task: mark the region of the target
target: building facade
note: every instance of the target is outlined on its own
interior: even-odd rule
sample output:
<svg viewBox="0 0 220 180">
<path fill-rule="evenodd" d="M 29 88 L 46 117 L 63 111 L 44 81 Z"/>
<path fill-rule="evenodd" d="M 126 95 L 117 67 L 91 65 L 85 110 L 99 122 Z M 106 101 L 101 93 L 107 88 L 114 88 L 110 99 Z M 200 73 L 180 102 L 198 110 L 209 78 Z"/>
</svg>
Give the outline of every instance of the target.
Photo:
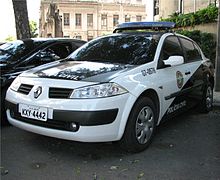
<svg viewBox="0 0 220 180">
<path fill-rule="evenodd" d="M 166 18 L 170 15 L 174 13 L 180 13 L 187 14 L 185 13 L 195 12 L 199 10 L 200 9 L 205 8 L 209 5 L 212 4 L 217 5 L 218 0 L 147 0 L 147 6 L 146 4 L 148 15 L 148 20 L 156 21 L 162 18 Z"/>
<path fill-rule="evenodd" d="M 85 40 L 90 40 L 96 37 L 111 33 L 115 27 L 120 23 L 124 22 L 137 21 L 145 21 L 147 16 L 145 6 L 141 0 L 96 0 L 98 1 L 90 0 L 85 1 L 81 0 L 42 0 L 41 3 L 40 13 L 41 15 L 40 19 L 39 32 L 41 37 L 67 37 L 80 39 Z"/>
</svg>

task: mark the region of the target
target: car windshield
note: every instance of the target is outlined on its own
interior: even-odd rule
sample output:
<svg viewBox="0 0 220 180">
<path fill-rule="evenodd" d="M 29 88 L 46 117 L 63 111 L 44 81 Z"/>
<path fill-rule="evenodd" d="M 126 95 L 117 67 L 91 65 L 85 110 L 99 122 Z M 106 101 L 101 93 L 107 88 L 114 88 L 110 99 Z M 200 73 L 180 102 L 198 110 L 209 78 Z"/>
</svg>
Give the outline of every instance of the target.
<svg viewBox="0 0 220 180">
<path fill-rule="evenodd" d="M 79 61 L 88 61 L 103 62 L 138 65 L 153 61 L 158 42 L 158 40 L 151 35 L 141 33 L 143 34 L 116 34 L 95 39 L 89 42 L 74 52 L 70 57 L 72 60 Z"/>
<path fill-rule="evenodd" d="M 0 62 L 11 63 L 12 63 L 22 57 L 26 55 L 32 51 L 38 46 L 44 42 L 45 41 L 35 41 L 31 39 L 27 39 L 29 40 L 19 40 L 11 42 L 6 43 L 0 46 Z"/>
</svg>

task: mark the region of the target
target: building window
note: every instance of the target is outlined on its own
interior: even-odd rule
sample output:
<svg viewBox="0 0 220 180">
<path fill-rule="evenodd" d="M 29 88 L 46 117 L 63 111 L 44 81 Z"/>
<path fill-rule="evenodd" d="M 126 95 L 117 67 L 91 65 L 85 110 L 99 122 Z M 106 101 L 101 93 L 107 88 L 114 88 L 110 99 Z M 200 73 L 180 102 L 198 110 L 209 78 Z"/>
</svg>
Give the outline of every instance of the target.
<svg viewBox="0 0 220 180">
<path fill-rule="evenodd" d="M 83 38 L 79 35 L 75 36 L 76 39 L 81 40 Z"/>
<path fill-rule="evenodd" d="M 87 40 L 89 41 L 93 39 L 93 36 L 88 36 Z"/>
<path fill-rule="evenodd" d="M 64 35 L 64 38 L 70 38 L 70 36 L 68 35 Z"/>
<path fill-rule="evenodd" d="M 87 14 L 87 26 L 89 27 L 93 27 L 93 14 Z"/>
<path fill-rule="evenodd" d="M 69 13 L 65 13 L 63 14 L 64 18 L 64 24 L 65 26 L 69 26 L 70 24 L 70 14 Z"/>
<path fill-rule="evenodd" d="M 154 16 L 157 15 L 159 15 L 159 0 L 154 0 Z"/>
<path fill-rule="evenodd" d="M 76 26 L 81 26 L 81 14 L 76 14 Z"/>
<path fill-rule="evenodd" d="M 117 26 L 119 23 L 119 15 L 113 15 L 113 26 Z"/>
<path fill-rule="evenodd" d="M 101 25 L 102 29 L 105 28 L 107 28 L 107 14 L 102 14 L 101 17 Z"/>
<path fill-rule="evenodd" d="M 142 16 L 137 15 L 136 17 L 136 21 L 139 22 L 143 21 L 142 20 Z"/>
<path fill-rule="evenodd" d="M 125 22 L 130 22 L 130 16 L 129 15 L 125 15 Z"/>
</svg>

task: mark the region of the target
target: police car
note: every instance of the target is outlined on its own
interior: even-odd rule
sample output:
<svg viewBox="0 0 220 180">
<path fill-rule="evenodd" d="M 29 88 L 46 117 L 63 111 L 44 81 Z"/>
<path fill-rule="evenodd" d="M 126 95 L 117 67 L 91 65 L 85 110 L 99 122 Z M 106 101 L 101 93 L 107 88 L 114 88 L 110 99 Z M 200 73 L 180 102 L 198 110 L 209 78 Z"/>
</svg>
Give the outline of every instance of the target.
<svg viewBox="0 0 220 180">
<path fill-rule="evenodd" d="M 198 45 L 192 40 L 184 36 L 177 34 L 171 31 L 175 24 L 170 22 L 134 22 L 121 24 L 115 29 L 113 34 L 98 38 L 87 43 L 73 53 L 66 59 L 40 66 L 25 72 L 18 76 L 7 91 L 6 101 L 7 115 L 9 122 L 14 125 L 25 130 L 44 135 L 64 139 L 85 142 L 99 142 L 118 141 L 123 148 L 131 152 L 139 152 L 147 148 L 150 143 L 155 132 L 156 127 L 164 120 L 172 117 L 190 108 L 198 106 L 202 112 L 209 112 L 212 108 L 214 79 L 212 66 L 210 62 L 204 55 Z"/>
</svg>

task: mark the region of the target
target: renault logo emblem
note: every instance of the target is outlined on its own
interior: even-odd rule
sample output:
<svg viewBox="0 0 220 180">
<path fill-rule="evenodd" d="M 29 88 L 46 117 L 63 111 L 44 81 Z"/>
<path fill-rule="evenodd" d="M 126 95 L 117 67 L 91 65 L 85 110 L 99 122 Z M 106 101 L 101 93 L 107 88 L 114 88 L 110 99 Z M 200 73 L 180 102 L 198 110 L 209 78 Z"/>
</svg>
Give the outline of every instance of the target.
<svg viewBox="0 0 220 180">
<path fill-rule="evenodd" d="M 34 94 L 34 98 L 38 98 L 41 94 L 42 92 L 42 88 L 43 87 L 39 86 L 35 89 Z"/>
</svg>

